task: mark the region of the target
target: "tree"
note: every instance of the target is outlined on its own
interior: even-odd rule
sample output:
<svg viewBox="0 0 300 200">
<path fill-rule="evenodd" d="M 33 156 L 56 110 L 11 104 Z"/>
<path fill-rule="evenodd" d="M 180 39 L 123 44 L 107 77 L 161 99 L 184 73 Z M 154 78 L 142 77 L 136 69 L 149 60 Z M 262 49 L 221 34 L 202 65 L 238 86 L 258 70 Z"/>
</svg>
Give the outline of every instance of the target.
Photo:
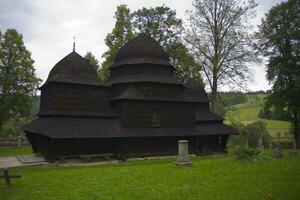
<svg viewBox="0 0 300 200">
<path fill-rule="evenodd" d="M 262 20 L 262 23 L 259 27 L 259 31 L 257 35 L 259 41 L 258 48 L 264 57 L 268 57 L 267 70 L 267 79 L 273 84 L 272 88 L 272 92 L 268 98 L 267 103 L 275 107 L 287 108 L 293 126 L 293 130 L 297 143 L 297 147 L 300 148 L 299 118 L 300 108 L 300 34 L 299 30 L 300 24 L 300 19 L 299 15 L 300 11 L 300 0 L 290 0 L 274 7 L 267 13 L 265 19 Z"/>
<path fill-rule="evenodd" d="M 178 79 L 183 82 L 191 78 L 195 78 L 198 82 L 202 83 L 202 79 L 199 72 L 200 67 L 194 60 L 193 56 L 190 55 L 182 40 L 182 20 L 176 18 L 176 11 L 172 10 L 166 6 L 159 6 L 161 7 L 149 8 L 144 7 L 132 13 L 132 24 L 135 34 L 142 33 L 147 34 L 154 38 L 157 42 L 158 41 L 170 57 L 170 63 L 174 66 L 176 70 L 176 74 Z"/>
<path fill-rule="evenodd" d="M 88 60 L 90 64 L 94 67 L 97 73 L 99 74 L 100 68 L 99 63 L 98 65 L 98 60 L 96 58 L 91 52 L 87 52 L 85 56 L 83 57 Z"/>
<path fill-rule="evenodd" d="M 108 49 L 102 56 L 104 59 L 100 72 L 100 76 L 102 80 L 105 80 L 109 75 L 109 71 L 108 69 L 110 65 L 114 62 L 116 55 L 119 49 L 128 41 L 133 38 L 134 35 L 133 35 L 131 23 L 130 9 L 125 5 L 122 5 L 118 6 L 114 16 L 116 20 L 115 26 L 112 32 L 106 36 L 105 43 L 107 45 Z"/>
<path fill-rule="evenodd" d="M 179 80 L 183 82 L 191 78 L 195 79 L 200 83 L 202 83 L 202 79 L 199 72 L 200 65 L 195 62 L 193 56 L 191 56 L 182 41 L 182 21 L 176 17 L 176 12 L 165 6 L 150 8 L 142 8 L 130 14 L 130 10 L 125 5 L 117 6 L 117 11 L 115 15 L 117 21 L 111 34 L 108 34 L 105 42 L 109 49 L 103 56 L 105 60 L 102 64 L 102 70 L 101 75 L 104 79 L 108 77 L 108 67 L 112 64 L 119 49 L 135 35 L 142 33 L 147 34 L 154 38 L 165 50 L 170 57 L 171 64 L 176 68 L 176 74 Z"/>
<path fill-rule="evenodd" d="M 30 115 L 31 108 L 32 98 L 36 93 L 37 87 L 41 80 L 37 78 L 35 74 L 35 70 L 33 66 L 34 61 L 32 60 L 30 52 L 26 48 L 23 42 L 22 35 L 13 29 L 8 29 L 3 34 L 0 30 L 0 131 L 2 128 L 4 123 L 11 118 L 26 117 Z"/>
<path fill-rule="evenodd" d="M 248 31 L 251 27 L 249 21 L 255 14 L 254 9 L 257 5 L 253 0 L 249 0 L 241 2 L 234 0 L 194 0 L 193 5 L 194 9 L 189 11 L 189 27 L 186 32 L 186 41 L 192 54 L 201 67 L 202 72 L 211 90 L 211 95 L 212 111 L 216 110 L 218 87 L 225 84 L 232 86 L 243 86 L 250 73 L 247 64 L 254 62 L 256 57 L 251 48 L 252 46 L 252 38 Z"/>
</svg>

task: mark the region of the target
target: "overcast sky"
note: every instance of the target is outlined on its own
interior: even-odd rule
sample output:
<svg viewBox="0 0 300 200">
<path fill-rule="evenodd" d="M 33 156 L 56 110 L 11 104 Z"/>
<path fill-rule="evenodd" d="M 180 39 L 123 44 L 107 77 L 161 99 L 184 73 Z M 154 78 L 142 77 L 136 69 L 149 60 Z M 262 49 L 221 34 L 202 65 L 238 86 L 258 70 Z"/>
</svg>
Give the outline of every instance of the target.
<svg viewBox="0 0 300 200">
<path fill-rule="evenodd" d="M 72 51 L 73 36 L 76 36 L 76 51 L 83 56 L 87 51 L 91 51 L 101 62 L 101 56 L 107 49 L 104 43 L 105 36 L 112 31 L 115 21 L 113 17 L 116 10 L 117 5 L 123 4 L 127 4 L 131 11 L 144 7 L 151 7 L 160 6 L 164 4 L 176 10 L 178 18 L 186 19 L 185 11 L 192 8 L 192 0 L 129 0 L 125 1 L 121 0 L 87 0 L 83 1 L 75 0 L 12 0 L 0 0 L 0 30 L 3 31 L 9 28 L 15 28 L 18 32 L 22 34 L 27 49 L 31 51 L 32 57 L 35 61 L 36 72 L 38 77 L 45 81 L 52 67 L 62 58 Z M 265 67 L 263 65 L 253 67 L 254 75 L 254 80 L 248 83 L 248 90 L 265 90 L 271 88 L 265 77 Z M 257 8 L 257 16 L 254 22 L 256 25 L 260 23 L 261 19 L 268 10 L 273 6 L 281 2 L 283 0 L 257 0 L 259 5 Z"/>
</svg>

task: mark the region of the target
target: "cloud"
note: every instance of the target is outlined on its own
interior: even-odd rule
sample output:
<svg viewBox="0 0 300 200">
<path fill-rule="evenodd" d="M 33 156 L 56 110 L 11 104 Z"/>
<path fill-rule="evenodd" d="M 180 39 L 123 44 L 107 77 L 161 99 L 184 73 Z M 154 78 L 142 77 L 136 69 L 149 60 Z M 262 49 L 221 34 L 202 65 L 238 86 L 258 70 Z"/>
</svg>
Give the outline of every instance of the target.
<svg viewBox="0 0 300 200">
<path fill-rule="evenodd" d="M 23 34 L 25 44 L 32 53 L 32 56 L 35 61 L 36 74 L 45 81 L 52 67 L 72 50 L 73 38 L 76 35 L 76 51 L 83 55 L 89 50 L 101 61 L 101 56 L 107 49 L 104 43 L 105 36 L 112 31 L 115 21 L 113 17 L 117 6 L 121 4 L 127 4 L 131 11 L 144 7 L 151 7 L 160 6 L 164 4 L 176 10 L 178 17 L 185 19 L 185 11 L 192 7 L 192 0 L 179 1 L 177 0 L 129 0 L 125 1 L 117 0 L 108 1 L 90 0 L 83 1 L 75 0 L 44 0 L 22 1 L 0 0 L 0 30 L 4 30 L 8 28 L 14 28 Z M 265 78 L 264 66 L 255 70 L 259 75 L 255 76 L 255 82 L 249 84 L 249 89 L 255 90 L 260 89 L 268 89 L 269 87 Z M 272 1 L 266 1 L 260 0 L 258 10 L 259 14 L 256 23 L 258 24 L 264 13 L 272 6 L 280 2 L 280 0 Z"/>
</svg>

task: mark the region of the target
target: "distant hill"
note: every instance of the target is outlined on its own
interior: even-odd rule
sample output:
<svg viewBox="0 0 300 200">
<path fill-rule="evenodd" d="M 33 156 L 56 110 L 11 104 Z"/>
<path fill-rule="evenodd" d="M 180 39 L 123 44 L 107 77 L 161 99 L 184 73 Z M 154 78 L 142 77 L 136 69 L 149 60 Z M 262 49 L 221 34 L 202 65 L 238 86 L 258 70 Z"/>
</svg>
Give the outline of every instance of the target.
<svg viewBox="0 0 300 200">
<path fill-rule="evenodd" d="M 227 111 L 225 115 L 226 123 L 230 123 L 231 120 L 242 122 L 240 123 L 247 124 L 252 123 L 258 120 L 260 120 L 267 124 L 266 125 L 266 126 L 269 132 L 273 138 L 281 139 L 285 139 L 292 138 L 292 134 L 290 133 L 291 123 L 289 122 L 276 120 L 272 120 L 262 119 L 258 117 L 259 113 L 261 109 L 264 104 L 265 99 L 268 95 L 269 94 L 255 93 L 249 93 L 251 94 L 246 94 L 247 96 L 247 101 L 244 103 L 233 105 L 229 107 L 229 111 Z"/>
</svg>

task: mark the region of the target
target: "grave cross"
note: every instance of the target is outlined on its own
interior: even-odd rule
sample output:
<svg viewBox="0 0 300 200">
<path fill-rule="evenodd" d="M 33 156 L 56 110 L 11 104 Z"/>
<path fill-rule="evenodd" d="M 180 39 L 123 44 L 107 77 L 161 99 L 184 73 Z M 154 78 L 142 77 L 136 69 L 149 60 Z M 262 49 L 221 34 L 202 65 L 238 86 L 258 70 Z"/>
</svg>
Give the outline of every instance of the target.
<svg viewBox="0 0 300 200">
<path fill-rule="evenodd" d="M 21 178 L 21 175 L 9 175 L 8 173 L 8 169 L 7 168 L 3 168 L 3 170 L 4 174 L 0 176 L 0 178 L 4 178 L 6 185 L 9 186 L 10 184 L 10 178 Z"/>
</svg>

